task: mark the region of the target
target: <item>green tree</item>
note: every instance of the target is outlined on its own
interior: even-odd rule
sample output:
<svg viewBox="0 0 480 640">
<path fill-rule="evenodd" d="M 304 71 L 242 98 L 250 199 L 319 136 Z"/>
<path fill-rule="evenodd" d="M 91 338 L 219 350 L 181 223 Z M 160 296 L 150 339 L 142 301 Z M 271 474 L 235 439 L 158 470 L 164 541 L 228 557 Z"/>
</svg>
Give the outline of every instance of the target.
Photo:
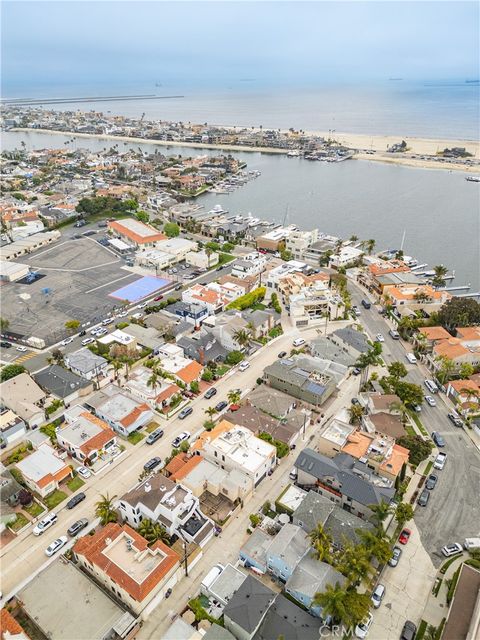
<svg viewBox="0 0 480 640">
<path fill-rule="evenodd" d="M 347 579 L 350 584 L 354 585 L 363 580 L 367 579 L 373 570 L 370 562 L 369 555 L 366 549 L 363 545 L 355 545 L 347 540 L 344 546 L 337 556 L 336 561 L 336 567 Z"/>
<path fill-rule="evenodd" d="M 165 528 L 158 522 L 154 522 L 149 519 L 145 519 L 138 525 L 138 532 L 141 536 L 147 540 L 148 546 L 152 546 L 155 542 L 159 540 L 165 543 L 169 544 L 169 537 L 167 533 Z"/>
<path fill-rule="evenodd" d="M 117 496 L 115 495 L 111 497 L 107 494 L 104 495 L 102 494 L 99 501 L 96 502 L 95 507 L 95 512 L 96 516 L 100 518 L 100 521 L 103 526 L 111 522 L 117 522 L 118 517 L 115 509 L 113 505 L 113 501 Z"/>
<path fill-rule="evenodd" d="M 414 513 L 413 508 L 410 504 L 406 503 L 401 503 L 397 505 L 395 513 L 395 518 L 400 526 L 403 527 L 409 520 L 413 519 Z"/>
<path fill-rule="evenodd" d="M 72 319 L 65 322 L 65 325 L 64 325 L 66 329 L 72 332 L 75 332 L 80 326 L 80 322 L 81 321 Z"/>
<path fill-rule="evenodd" d="M 191 382 L 189 386 L 190 386 L 190 391 L 193 393 L 198 394 L 200 390 L 199 382 L 196 380 L 195 380 Z"/>
<path fill-rule="evenodd" d="M 180 444 L 179 448 L 180 452 L 186 453 L 190 448 L 190 443 L 186 440 L 185 440 Z"/>
<path fill-rule="evenodd" d="M 451 332 L 458 327 L 466 327 L 480 324 L 480 304 L 472 298 L 465 298 L 453 297 L 442 306 L 437 317 L 439 323 L 446 329 Z"/>
<path fill-rule="evenodd" d="M 359 424 L 364 413 L 364 409 L 361 405 L 357 404 L 353 405 L 351 405 L 348 409 L 348 411 L 350 419 L 350 424 Z"/>
<path fill-rule="evenodd" d="M 156 390 L 159 385 L 159 380 L 160 378 L 159 373 L 157 369 L 154 368 L 151 370 L 151 374 L 147 381 L 147 386 L 153 389 L 154 394 Z"/>
<path fill-rule="evenodd" d="M 431 440 L 424 440 L 421 436 L 415 435 L 406 435 L 398 439 L 397 442 L 400 446 L 407 448 L 409 451 L 409 463 L 416 467 L 421 462 L 430 456 L 433 446 Z"/>
<path fill-rule="evenodd" d="M 138 211 L 137 211 L 135 215 L 138 220 L 146 224 L 148 223 L 150 218 L 148 213 L 142 210 Z"/>
<path fill-rule="evenodd" d="M 12 365 L 7 365 L 3 367 L 0 371 L 0 382 L 3 382 L 17 376 L 22 373 L 26 371 L 25 367 L 17 364 L 10 364 Z"/>
<path fill-rule="evenodd" d="M 204 409 L 204 413 L 209 416 L 209 417 L 211 421 L 216 414 L 217 414 L 217 410 L 215 407 L 211 406 Z"/>
<path fill-rule="evenodd" d="M 465 362 L 460 365 L 458 371 L 461 380 L 466 379 L 467 379 L 474 374 L 474 366 L 469 363 Z"/>
<path fill-rule="evenodd" d="M 244 358 L 244 354 L 240 351 L 235 350 L 228 353 L 225 359 L 226 364 L 233 365 L 235 365 L 241 362 Z"/>
<path fill-rule="evenodd" d="M 178 237 L 180 232 L 180 228 L 178 224 L 171 222 L 166 222 L 163 228 L 164 233 L 165 233 L 169 238 Z"/>
<path fill-rule="evenodd" d="M 203 381 L 210 382 L 213 380 L 214 376 L 214 375 L 210 368 L 205 368 L 202 374 L 201 378 Z"/>
<path fill-rule="evenodd" d="M 422 404 L 424 396 L 422 388 L 418 385 L 404 381 L 400 381 L 394 386 L 394 391 L 398 396 L 403 403 L 408 406 L 413 406 Z"/>
<path fill-rule="evenodd" d="M 241 397 L 239 390 L 235 389 L 233 389 L 228 392 L 227 397 L 228 400 L 230 404 L 236 404 L 240 401 Z"/>
<path fill-rule="evenodd" d="M 356 530 L 365 548 L 370 555 L 376 558 L 379 564 L 385 564 L 391 558 L 392 554 L 391 546 L 386 539 L 386 535 L 383 528 L 374 531 L 362 529 Z"/>
<path fill-rule="evenodd" d="M 64 363 L 64 355 L 60 349 L 56 348 L 52 350 L 51 354 L 47 359 L 47 360 L 50 364 L 54 364 L 62 366 Z"/>
<path fill-rule="evenodd" d="M 445 277 L 448 272 L 448 268 L 443 265 L 438 265 L 434 267 L 434 275 L 432 279 L 432 285 L 436 287 L 443 287 L 445 284 Z"/>
<path fill-rule="evenodd" d="M 383 524 L 384 522 L 392 512 L 392 507 L 386 502 L 382 500 L 380 503 L 376 504 L 369 505 L 369 509 L 371 510 L 372 514 L 370 518 L 371 522 L 378 528 L 383 528 Z"/>
<path fill-rule="evenodd" d="M 398 380 L 407 376 L 407 370 L 404 364 L 400 362 L 396 361 L 388 365 L 387 369 L 388 369 L 389 374 L 393 379 Z"/>
<path fill-rule="evenodd" d="M 118 373 L 123 367 L 124 366 L 122 362 L 116 359 L 115 359 L 111 361 L 111 365 L 114 371 L 114 377 L 116 381 L 118 378 Z"/>
<path fill-rule="evenodd" d="M 309 535 L 314 553 L 316 558 L 320 561 L 331 562 L 331 550 L 332 542 L 331 537 L 324 529 L 323 525 L 319 522 Z"/>
<path fill-rule="evenodd" d="M 250 332 L 243 329 L 239 329 L 234 332 L 233 337 L 236 342 L 242 347 L 247 348 L 250 346 L 252 340 L 252 336 Z"/>
<path fill-rule="evenodd" d="M 9 328 L 10 324 L 10 322 L 8 319 L 1 317 L 0 318 L 0 330 L 1 332 L 5 331 Z"/>
<path fill-rule="evenodd" d="M 334 623 L 338 623 L 342 622 L 346 624 L 349 619 L 349 616 L 347 604 L 347 589 L 338 582 L 334 586 L 327 584 L 324 591 L 315 594 L 313 600 L 313 604 L 321 607 L 321 615 L 323 619 L 330 617 L 333 619 Z"/>
<path fill-rule="evenodd" d="M 250 521 L 253 528 L 256 528 L 261 521 L 261 516 L 258 514 L 253 513 L 249 515 L 249 517 Z"/>
<path fill-rule="evenodd" d="M 451 379 L 456 371 L 456 366 L 453 360 L 446 356 L 442 355 L 436 358 L 436 362 L 439 366 L 436 374 L 439 381 L 444 384 Z"/>
</svg>

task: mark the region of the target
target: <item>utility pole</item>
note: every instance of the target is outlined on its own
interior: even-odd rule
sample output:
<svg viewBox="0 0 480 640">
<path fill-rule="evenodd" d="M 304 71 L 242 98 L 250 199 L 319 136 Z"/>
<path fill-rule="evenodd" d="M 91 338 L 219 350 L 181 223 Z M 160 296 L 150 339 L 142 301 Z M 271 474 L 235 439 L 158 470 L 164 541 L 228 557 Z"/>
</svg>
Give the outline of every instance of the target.
<svg viewBox="0 0 480 640">
<path fill-rule="evenodd" d="M 183 559 L 185 572 L 185 576 L 188 577 L 188 564 L 187 545 L 186 540 L 182 538 L 183 543 L 184 557 Z"/>
</svg>

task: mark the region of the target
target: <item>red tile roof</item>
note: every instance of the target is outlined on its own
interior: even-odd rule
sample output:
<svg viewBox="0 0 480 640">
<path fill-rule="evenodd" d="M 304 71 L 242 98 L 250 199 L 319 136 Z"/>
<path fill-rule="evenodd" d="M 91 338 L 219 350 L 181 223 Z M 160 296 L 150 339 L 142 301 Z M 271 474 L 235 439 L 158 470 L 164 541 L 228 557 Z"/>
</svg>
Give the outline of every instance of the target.
<svg viewBox="0 0 480 640">
<path fill-rule="evenodd" d="M 0 613 L 0 636 L 2 640 L 5 640 L 7 636 L 6 633 L 13 635 L 18 635 L 23 633 L 24 637 L 29 637 L 21 626 L 13 616 L 7 610 L 3 608 Z"/>
<path fill-rule="evenodd" d="M 176 372 L 176 376 L 181 379 L 184 383 L 188 384 L 199 378 L 203 371 L 203 366 L 196 361 L 192 361 L 191 363 L 182 369 Z"/>
<path fill-rule="evenodd" d="M 127 427 L 134 423 L 144 411 L 150 411 L 150 407 L 146 403 L 142 403 L 133 409 L 128 415 L 123 418 L 120 422 L 124 427 Z"/>
<path fill-rule="evenodd" d="M 136 602 L 142 602 L 148 595 L 170 572 L 180 559 L 179 555 L 161 541 L 157 541 L 150 547 L 152 551 L 159 549 L 166 556 L 140 584 L 119 566 L 110 560 L 103 552 L 110 543 L 106 539 L 114 540 L 125 533 L 133 540 L 133 546 L 136 551 L 145 551 L 148 547 L 147 541 L 133 529 L 127 525 L 122 526 L 117 523 L 110 523 L 93 536 L 86 536 L 79 539 L 72 549 L 77 556 L 85 558 L 89 562 L 97 567 L 130 595 Z"/>
</svg>

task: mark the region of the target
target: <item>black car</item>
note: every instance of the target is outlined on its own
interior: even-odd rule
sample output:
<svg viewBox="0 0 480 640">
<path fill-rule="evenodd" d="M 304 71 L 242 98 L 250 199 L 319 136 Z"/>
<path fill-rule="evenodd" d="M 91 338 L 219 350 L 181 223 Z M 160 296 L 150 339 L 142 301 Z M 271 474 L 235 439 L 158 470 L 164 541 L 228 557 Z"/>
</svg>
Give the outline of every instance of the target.
<svg viewBox="0 0 480 640">
<path fill-rule="evenodd" d="M 0 344 L 1 347 L 6 348 L 10 348 L 12 347 L 11 343 L 10 343 L 6 341 L 1 341 Z"/>
<path fill-rule="evenodd" d="M 437 447 L 441 448 L 445 446 L 445 441 L 443 437 L 439 433 L 434 431 L 433 433 L 432 431 L 432 438 L 437 446 Z"/>
<path fill-rule="evenodd" d="M 164 435 L 164 431 L 161 429 L 157 429 L 150 433 L 146 439 L 146 444 L 150 445 L 155 443 L 158 440 Z"/>
<path fill-rule="evenodd" d="M 366 309 L 370 309 L 371 307 L 371 303 L 368 301 L 364 299 L 362 299 L 361 303 L 364 308 Z"/>
<path fill-rule="evenodd" d="M 80 338 L 81 337 L 86 335 L 86 330 L 82 330 L 79 334 Z"/>
<path fill-rule="evenodd" d="M 72 537 L 76 536 L 81 531 L 88 525 L 88 521 L 86 518 L 82 518 L 71 525 L 67 531 L 68 535 Z"/>
<path fill-rule="evenodd" d="M 358 398 L 355 397 L 351 399 L 351 404 L 354 405 L 360 405 L 360 400 L 359 402 Z"/>
<path fill-rule="evenodd" d="M 220 401 L 215 407 L 216 411 L 219 412 L 226 408 L 228 405 L 229 404 L 225 401 Z"/>
<path fill-rule="evenodd" d="M 278 354 L 278 358 L 283 359 L 281 358 L 285 358 L 287 356 L 287 352 L 286 351 L 282 351 Z"/>
<path fill-rule="evenodd" d="M 361 369 L 357 367 L 356 367 L 352 370 L 352 374 L 356 376 L 360 375 L 361 371 Z"/>
<path fill-rule="evenodd" d="M 209 399 L 213 397 L 213 396 L 217 394 L 217 390 L 215 387 L 211 387 L 205 392 L 204 397 L 205 399 Z"/>
<path fill-rule="evenodd" d="M 66 505 L 67 509 L 72 509 L 86 498 L 86 494 L 82 492 L 80 492 L 74 496 L 68 501 Z"/>
<path fill-rule="evenodd" d="M 161 458 L 157 457 L 155 457 L 146 462 L 143 467 L 145 471 L 149 472 L 156 468 L 161 462 Z"/>
<path fill-rule="evenodd" d="M 427 479 L 425 486 L 427 490 L 433 490 L 437 484 L 438 478 L 435 474 L 431 474 Z"/>
<path fill-rule="evenodd" d="M 416 636 L 417 628 L 415 624 L 411 621 L 407 620 L 404 625 L 401 633 L 400 640 L 414 640 L 415 636 Z"/>
<path fill-rule="evenodd" d="M 424 489 L 421 493 L 419 497 L 417 502 L 419 506 L 426 506 L 429 500 L 430 496 L 430 492 L 426 489 Z"/>
</svg>

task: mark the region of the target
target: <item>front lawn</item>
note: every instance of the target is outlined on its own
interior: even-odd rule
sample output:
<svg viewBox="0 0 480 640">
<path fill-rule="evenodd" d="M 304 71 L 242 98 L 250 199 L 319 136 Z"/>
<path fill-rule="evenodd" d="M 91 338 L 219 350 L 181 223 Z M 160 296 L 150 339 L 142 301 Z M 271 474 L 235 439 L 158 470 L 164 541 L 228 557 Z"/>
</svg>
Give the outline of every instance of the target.
<svg viewBox="0 0 480 640">
<path fill-rule="evenodd" d="M 37 517 L 46 510 L 40 504 L 33 500 L 32 504 L 27 507 L 22 507 L 24 511 L 28 513 L 33 517 Z"/>
<path fill-rule="evenodd" d="M 67 498 L 67 494 L 64 492 L 59 490 L 55 490 L 43 499 L 43 501 L 48 508 L 50 510 L 54 509 L 58 505 Z"/>
<path fill-rule="evenodd" d="M 145 434 L 142 433 L 138 431 L 137 431 L 130 433 L 127 439 L 130 443 L 134 445 L 138 444 L 141 440 L 145 438 Z"/>
<path fill-rule="evenodd" d="M 230 369 L 231 368 L 227 365 L 223 364 L 222 365 L 218 365 L 216 371 L 215 369 L 215 374 L 220 378 L 224 376 Z"/>
<path fill-rule="evenodd" d="M 8 525 L 12 531 L 16 532 L 20 530 L 29 523 L 29 520 L 23 514 L 19 513 L 16 516 L 16 520 L 12 522 Z"/>
<path fill-rule="evenodd" d="M 152 421 L 146 428 L 146 432 L 148 433 L 152 433 L 153 431 L 159 427 L 159 424 L 155 422 Z"/>
<path fill-rule="evenodd" d="M 411 417 L 415 423 L 417 427 L 423 436 L 428 437 L 429 437 L 429 435 L 427 431 L 424 427 L 420 419 L 416 413 L 412 411 L 413 412 L 409 412 Z"/>
<path fill-rule="evenodd" d="M 66 482 L 67 486 L 70 490 L 70 491 L 74 492 L 85 484 L 85 482 L 78 475 L 73 478 L 72 478 Z"/>
</svg>

